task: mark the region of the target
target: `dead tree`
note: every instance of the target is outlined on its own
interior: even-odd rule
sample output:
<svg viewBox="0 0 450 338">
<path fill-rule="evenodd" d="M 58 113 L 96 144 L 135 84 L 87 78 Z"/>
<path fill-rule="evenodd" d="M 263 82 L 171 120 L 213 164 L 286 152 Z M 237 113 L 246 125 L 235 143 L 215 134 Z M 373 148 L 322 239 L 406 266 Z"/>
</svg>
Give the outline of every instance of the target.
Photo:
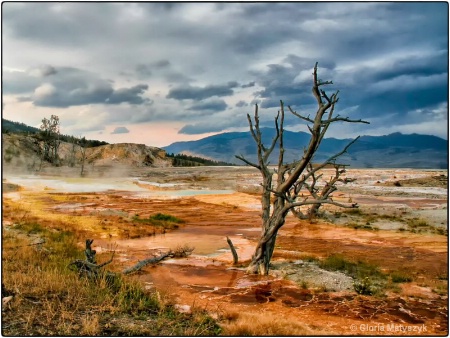
<svg viewBox="0 0 450 338">
<path fill-rule="evenodd" d="M 317 101 L 318 107 L 314 117 L 304 116 L 296 112 L 288 105 L 289 110 L 293 115 L 306 122 L 311 135 L 309 142 L 300 159 L 289 163 L 284 162 L 284 150 L 283 140 L 285 111 L 284 110 L 284 103 L 280 100 L 280 109 L 275 119 L 276 134 L 268 148 L 263 143 L 259 122 L 258 105 L 255 106 L 254 118 L 247 114 L 251 134 L 257 146 L 257 163 L 252 162 L 242 156 L 235 156 L 245 163 L 258 169 L 262 176 L 262 194 L 261 198 L 262 212 L 261 216 L 262 222 L 262 232 L 247 272 L 264 275 L 268 273 L 278 231 L 284 224 L 288 212 L 294 208 L 309 205 L 331 204 L 343 207 L 349 207 L 346 204 L 335 202 L 325 193 L 322 197 L 311 195 L 302 198 L 308 185 L 308 180 L 320 170 L 325 167 L 336 163 L 336 159 L 347 151 L 348 149 L 359 137 L 350 142 L 343 150 L 328 158 L 323 163 L 312 168 L 311 164 L 314 155 L 317 151 L 330 125 L 335 122 L 368 123 L 362 120 L 354 120 L 337 115 L 333 116 L 335 106 L 338 101 L 338 91 L 329 97 L 321 87 L 333 83 L 329 81 L 321 81 L 317 76 L 317 62 L 313 72 L 313 95 Z M 269 157 L 277 145 L 279 149 L 278 163 L 275 170 L 269 168 Z M 273 181 L 276 173 L 276 182 Z"/>
<path fill-rule="evenodd" d="M 311 163 L 310 163 L 307 168 L 308 173 L 311 173 L 310 178 L 304 184 L 306 190 L 309 195 L 305 197 L 304 193 L 302 197 L 306 199 L 304 200 L 313 199 L 319 201 L 323 201 L 332 200 L 332 193 L 338 189 L 336 185 L 339 183 L 345 184 L 356 181 L 356 178 L 341 178 L 341 174 L 345 174 L 347 165 L 341 164 L 333 164 L 335 171 L 335 175 L 330 177 L 329 181 L 325 181 L 322 188 L 316 186 L 318 182 L 320 182 L 323 176 L 323 172 L 318 175 L 317 176 Z M 298 219 L 307 219 L 311 220 L 318 216 L 318 211 L 322 204 L 316 203 L 318 204 L 312 204 L 308 209 L 306 213 L 300 207 L 292 208 L 291 211 Z M 348 205 L 342 205 L 343 208 L 354 208 L 359 206 L 355 203 Z"/>
</svg>

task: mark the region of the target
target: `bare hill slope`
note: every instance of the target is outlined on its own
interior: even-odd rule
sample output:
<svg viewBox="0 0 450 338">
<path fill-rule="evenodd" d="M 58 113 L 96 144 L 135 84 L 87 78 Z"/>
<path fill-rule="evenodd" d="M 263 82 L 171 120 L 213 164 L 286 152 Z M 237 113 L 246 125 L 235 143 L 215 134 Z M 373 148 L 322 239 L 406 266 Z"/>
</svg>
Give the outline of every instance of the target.
<svg viewBox="0 0 450 338">
<path fill-rule="evenodd" d="M 125 143 L 111 144 L 96 147 L 86 148 L 86 155 L 85 164 L 87 171 L 91 171 L 96 167 L 110 168 L 118 167 L 131 169 L 142 167 L 165 167 L 172 166 L 172 160 L 166 157 L 166 152 L 160 148 L 147 146 L 143 144 Z M 12 170 L 20 172 L 33 172 L 40 169 L 46 171 L 50 170 L 53 166 L 47 162 L 41 163 L 38 145 L 31 136 L 16 134 L 2 134 L 2 164 L 4 170 Z M 81 147 L 65 142 L 61 142 L 58 152 L 60 167 L 69 167 L 80 168 L 82 159 Z"/>
</svg>

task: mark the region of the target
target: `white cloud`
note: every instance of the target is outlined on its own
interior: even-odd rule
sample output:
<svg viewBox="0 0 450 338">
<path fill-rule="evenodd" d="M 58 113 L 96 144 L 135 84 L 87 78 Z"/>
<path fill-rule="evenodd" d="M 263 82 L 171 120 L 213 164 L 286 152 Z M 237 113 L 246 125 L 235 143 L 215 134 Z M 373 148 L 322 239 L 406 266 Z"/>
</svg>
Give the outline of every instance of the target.
<svg viewBox="0 0 450 338">
<path fill-rule="evenodd" d="M 52 84 L 48 83 L 45 83 L 43 84 L 34 90 L 33 98 L 38 100 L 43 99 L 50 97 L 56 93 L 56 89 Z"/>
</svg>

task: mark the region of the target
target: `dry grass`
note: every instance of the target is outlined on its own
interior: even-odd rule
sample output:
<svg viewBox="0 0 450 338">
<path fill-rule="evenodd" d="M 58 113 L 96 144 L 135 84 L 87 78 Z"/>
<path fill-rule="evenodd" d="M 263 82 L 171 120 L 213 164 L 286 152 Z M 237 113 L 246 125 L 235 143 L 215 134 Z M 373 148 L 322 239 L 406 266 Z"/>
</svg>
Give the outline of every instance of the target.
<svg viewBox="0 0 450 338">
<path fill-rule="evenodd" d="M 3 218 L 11 224 L 3 230 L 2 247 L 3 252 L 2 269 L 2 282 L 5 290 L 15 296 L 4 309 L 2 320 L 2 334 L 10 336 L 36 335 L 40 336 L 83 335 L 93 336 L 98 335 L 172 335 L 183 336 L 191 334 L 216 335 L 220 332 L 219 326 L 202 310 L 194 309 L 192 314 L 181 314 L 176 310 L 168 297 L 161 297 L 160 292 L 146 292 L 140 283 L 134 279 L 117 275 L 114 279 L 104 277 L 94 280 L 80 278 L 77 273 L 68 268 L 69 263 L 77 259 L 83 259 L 82 248 L 77 246 L 77 242 L 85 238 L 83 233 L 73 232 L 71 226 L 66 223 L 58 224 L 47 216 L 42 222 L 36 214 L 34 207 L 27 210 L 22 202 L 17 203 L 9 201 L 3 207 Z M 99 254 L 98 262 L 105 261 L 110 257 Z"/>
<path fill-rule="evenodd" d="M 100 332 L 99 318 L 98 315 L 92 315 L 94 316 L 86 315 L 81 318 L 81 333 L 82 335 L 93 336 L 98 335 Z"/>
<path fill-rule="evenodd" d="M 267 313 L 249 313 L 227 312 L 220 317 L 222 317 L 220 322 L 224 330 L 223 334 L 227 336 L 301 336 L 310 335 L 313 333 L 306 326 L 279 316 L 275 314 L 272 316 Z"/>
</svg>

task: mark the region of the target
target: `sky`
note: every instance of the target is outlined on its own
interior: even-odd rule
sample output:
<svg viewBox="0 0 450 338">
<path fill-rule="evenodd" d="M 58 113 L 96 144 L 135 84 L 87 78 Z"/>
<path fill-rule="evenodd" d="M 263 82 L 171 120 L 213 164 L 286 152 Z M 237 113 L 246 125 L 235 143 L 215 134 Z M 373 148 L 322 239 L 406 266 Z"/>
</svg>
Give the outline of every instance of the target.
<svg viewBox="0 0 450 338">
<path fill-rule="evenodd" d="M 248 130 L 247 114 L 253 114 L 255 102 L 260 105 L 260 126 L 271 127 L 281 100 L 299 113 L 313 116 L 318 108 L 312 93 L 312 71 L 316 61 L 320 80 L 333 80 L 333 84 L 324 88 L 329 95 L 338 89 L 340 98 L 334 113 L 345 117 L 368 120 L 371 124 L 335 123 L 329 129 L 326 137 L 347 138 L 362 135 L 384 135 L 396 132 L 434 135 L 447 139 L 448 121 L 448 2 L 359 2 L 269 3 L 32 3 L 8 2 L 2 4 L 2 114 L 4 118 L 38 127 L 44 117 L 59 115 L 62 133 L 115 143 L 130 142 L 162 147 L 177 141 L 194 140 L 222 132 Z M 296 117 L 287 113 L 285 128 L 294 131 L 307 131 L 306 125 Z"/>
</svg>

